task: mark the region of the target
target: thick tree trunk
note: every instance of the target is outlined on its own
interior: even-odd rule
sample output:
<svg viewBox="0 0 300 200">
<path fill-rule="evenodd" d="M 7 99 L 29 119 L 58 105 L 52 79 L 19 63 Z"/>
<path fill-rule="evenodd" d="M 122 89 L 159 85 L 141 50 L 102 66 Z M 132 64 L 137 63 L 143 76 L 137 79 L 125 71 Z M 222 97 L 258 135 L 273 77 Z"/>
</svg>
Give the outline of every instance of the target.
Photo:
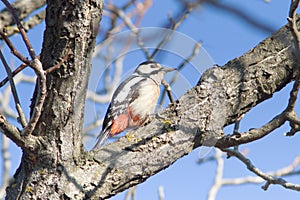
<svg viewBox="0 0 300 200">
<path fill-rule="evenodd" d="M 20 167 L 14 176 L 14 181 L 7 190 L 7 199 L 63 199 L 74 198 L 83 188 L 75 184 L 73 189 L 65 187 L 74 181 L 70 174 L 82 154 L 83 148 L 81 139 L 82 133 L 84 109 L 86 91 L 91 68 L 91 58 L 94 47 L 102 10 L 102 2 L 98 0 L 84 1 L 54 0 L 49 0 L 47 5 L 46 24 L 43 47 L 41 55 L 41 59 L 44 69 L 47 69 L 55 64 L 68 54 L 67 60 L 61 65 L 59 69 L 47 75 L 47 96 L 43 108 L 42 114 L 33 134 L 38 143 L 33 150 L 36 156 L 35 158 L 30 157 L 26 154 L 23 155 Z"/>
</svg>

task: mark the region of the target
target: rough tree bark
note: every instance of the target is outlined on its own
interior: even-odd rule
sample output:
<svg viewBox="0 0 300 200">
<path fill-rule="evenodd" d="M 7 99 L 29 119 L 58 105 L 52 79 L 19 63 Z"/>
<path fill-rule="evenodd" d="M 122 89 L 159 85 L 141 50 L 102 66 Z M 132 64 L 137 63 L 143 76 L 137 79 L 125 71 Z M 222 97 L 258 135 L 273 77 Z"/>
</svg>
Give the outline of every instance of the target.
<svg viewBox="0 0 300 200">
<path fill-rule="evenodd" d="M 43 108 L 42 114 L 30 140 L 34 140 L 31 151 L 36 155 L 34 157 L 25 153 L 23 155 L 21 163 L 14 177 L 14 181 L 7 190 L 7 199 L 63 199 L 74 196 L 73 191 L 65 190 L 70 180 L 69 171 L 81 159 L 83 148 L 81 140 L 83 124 L 83 118 L 86 90 L 91 68 L 91 60 L 101 15 L 103 2 L 98 0 L 82 1 L 53 0 L 47 2 L 46 17 L 46 29 L 44 35 L 43 49 L 41 55 L 41 61 L 45 70 L 52 66 L 68 53 L 70 55 L 62 66 L 56 71 L 47 75 L 47 96 Z M 74 191 L 76 193 L 78 189 Z"/>
<path fill-rule="evenodd" d="M 229 62 L 224 67 L 215 67 L 205 72 L 196 87 L 192 88 L 177 101 L 175 106 L 170 106 L 149 124 L 136 130 L 134 140 L 128 141 L 125 137 L 94 152 L 84 152 L 82 145 L 81 138 L 85 97 L 91 64 L 91 55 L 93 48 L 101 11 L 101 4 L 98 0 L 80 1 L 53 0 L 48 2 L 43 48 L 41 59 L 45 69 L 49 68 L 57 61 L 66 54 L 71 54 L 58 71 L 52 73 L 47 76 L 47 96 L 39 122 L 34 131 L 33 136 L 28 138 L 35 141 L 32 150 L 35 156 L 24 153 L 20 166 L 14 177 L 14 181 L 7 190 L 7 199 L 103 199 L 114 195 L 134 185 L 142 182 L 154 174 L 164 169 L 180 158 L 201 145 L 214 145 L 220 147 L 227 147 L 249 142 L 263 137 L 265 133 L 255 132 L 235 137 L 227 137 L 222 134 L 222 128 L 234 121 L 259 103 L 271 97 L 274 92 L 278 91 L 295 78 L 296 65 L 292 50 L 292 36 L 286 26 L 244 55 Z M 283 121 L 277 120 L 277 126 L 282 125 Z"/>
</svg>

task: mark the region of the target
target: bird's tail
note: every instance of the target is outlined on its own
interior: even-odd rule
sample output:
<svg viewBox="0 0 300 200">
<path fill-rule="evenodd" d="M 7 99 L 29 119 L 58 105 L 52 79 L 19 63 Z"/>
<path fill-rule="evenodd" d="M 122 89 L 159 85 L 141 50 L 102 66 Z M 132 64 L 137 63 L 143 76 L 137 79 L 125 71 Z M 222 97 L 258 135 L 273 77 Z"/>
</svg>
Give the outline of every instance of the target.
<svg viewBox="0 0 300 200">
<path fill-rule="evenodd" d="M 93 148 L 92 149 L 92 150 L 97 149 L 103 146 L 108 138 L 109 138 L 109 130 L 105 130 L 101 132 L 97 138 L 97 142 Z"/>
</svg>

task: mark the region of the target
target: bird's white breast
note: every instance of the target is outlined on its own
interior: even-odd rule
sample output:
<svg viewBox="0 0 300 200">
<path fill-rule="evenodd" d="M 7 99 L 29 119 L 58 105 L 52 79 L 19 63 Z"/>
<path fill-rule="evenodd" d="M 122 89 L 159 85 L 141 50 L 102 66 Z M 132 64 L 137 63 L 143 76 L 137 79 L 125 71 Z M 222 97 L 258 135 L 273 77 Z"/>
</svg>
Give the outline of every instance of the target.
<svg viewBox="0 0 300 200">
<path fill-rule="evenodd" d="M 144 117 L 148 115 L 153 113 L 155 109 L 160 92 L 160 89 L 154 81 L 150 79 L 147 79 L 147 81 L 143 82 L 144 83 L 140 85 L 142 86 L 138 88 L 139 92 L 139 97 L 134 101 L 130 105 L 135 115 L 139 115 L 142 117 Z"/>
</svg>

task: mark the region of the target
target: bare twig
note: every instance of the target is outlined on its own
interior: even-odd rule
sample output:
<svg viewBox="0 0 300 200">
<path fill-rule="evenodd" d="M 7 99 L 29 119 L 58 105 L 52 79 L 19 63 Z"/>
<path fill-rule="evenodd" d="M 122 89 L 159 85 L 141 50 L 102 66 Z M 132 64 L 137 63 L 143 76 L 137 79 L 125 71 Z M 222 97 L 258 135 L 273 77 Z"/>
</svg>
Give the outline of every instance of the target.
<svg viewBox="0 0 300 200">
<path fill-rule="evenodd" d="M 19 146 L 22 147 L 24 147 L 25 142 L 23 138 L 22 138 L 18 129 L 14 126 L 9 123 L 3 115 L 0 115 L 0 131 L 1 131 L 9 138 Z"/>
<path fill-rule="evenodd" d="M 97 103 L 106 103 L 110 101 L 111 97 L 111 93 L 103 95 L 100 95 L 95 92 L 94 92 L 90 90 L 87 91 L 87 96 L 86 98 L 93 101 Z"/>
<path fill-rule="evenodd" d="M 300 59 L 300 36 L 297 28 L 296 21 L 296 10 L 299 4 L 299 0 L 291 0 L 289 15 L 288 19 L 291 30 L 291 32 L 294 38 L 295 50 L 295 52 L 297 56 L 298 62 Z M 290 94 L 289 104 L 288 105 L 287 110 L 291 111 L 292 110 L 294 109 L 297 96 L 300 85 L 300 72 L 298 72 L 293 88 Z"/>
<path fill-rule="evenodd" d="M 234 125 L 233 135 L 240 136 L 239 129 L 241 120 L 244 116 L 245 115 L 241 115 L 236 121 Z M 240 146 L 234 146 L 234 149 L 237 150 L 238 150 L 238 147 Z"/>
<path fill-rule="evenodd" d="M 120 56 L 116 61 L 115 59 L 115 66 L 114 71 L 113 80 L 110 81 L 109 78 L 110 74 L 108 72 L 104 72 L 108 74 L 105 75 L 105 87 L 106 91 L 105 91 L 106 93 L 102 95 L 97 93 L 90 90 L 87 91 L 87 96 L 86 98 L 95 102 L 100 103 L 105 103 L 109 102 L 113 93 L 113 90 L 119 82 L 122 74 L 123 68 L 123 62 L 125 57 L 124 56 Z M 109 87 L 107 86 L 108 84 L 110 85 Z M 109 71 L 109 69 L 106 70 Z"/>
<path fill-rule="evenodd" d="M 29 121 L 28 125 L 23 129 L 22 134 L 23 135 L 27 135 L 31 134 L 35 127 L 35 126 L 38 121 L 41 114 L 41 113 L 45 98 L 46 98 L 46 76 L 42 67 L 42 66 L 41 62 L 37 59 L 34 59 L 32 63 L 31 61 L 31 65 L 33 66 L 38 77 L 37 82 L 38 86 L 38 90 L 36 98 L 35 106 L 34 106 L 31 118 Z"/>
<path fill-rule="evenodd" d="M 116 17 L 114 16 L 117 16 L 122 19 L 125 25 L 135 34 L 135 38 L 142 51 L 143 51 L 147 59 L 149 60 L 150 56 L 148 51 L 145 47 L 143 42 L 138 28 L 140 24 L 143 17 L 152 4 L 152 0 L 146 0 L 142 3 L 138 2 L 134 4 L 135 6 L 134 10 L 130 13 L 125 14 L 125 9 L 123 8 L 127 8 L 130 7 L 128 6 L 133 4 L 133 1 L 128 2 L 125 6 L 123 6 L 121 10 L 115 6 L 110 4 L 106 7 L 110 7 L 117 11 L 118 12 L 114 14 L 112 18 L 112 27 L 110 31 L 109 30 L 110 35 L 115 29 L 113 25 L 116 21 Z M 127 44 L 125 46 L 123 51 L 128 48 L 132 41 L 132 37 L 129 37 Z M 136 16 L 136 18 L 135 23 L 130 20 L 135 16 Z"/>
<path fill-rule="evenodd" d="M 145 47 L 140 35 L 139 29 L 135 26 L 131 20 L 122 10 L 111 4 L 110 5 L 107 9 L 108 9 L 112 12 L 114 12 L 117 16 L 121 18 L 129 29 L 135 34 L 137 41 L 138 44 L 141 49 L 144 53 L 147 59 L 150 60 L 150 55 L 148 51 Z"/>
<path fill-rule="evenodd" d="M 136 2 L 136 0 L 130 0 L 124 4 L 121 8 L 123 9 L 121 10 L 125 10 L 130 7 L 130 6 L 135 4 Z"/>
<path fill-rule="evenodd" d="M 40 1 L 32 0 L 15 0 L 17 1 L 13 1 L 12 5 L 16 10 L 21 21 L 22 20 L 28 18 L 32 13 L 46 4 L 46 0 L 38 0 Z M 1 19 L 0 23 L 0 27 L 2 27 L 11 26 L 15 24 L 14 20 L 10 11 L 6 8 L 4 8 L 4 9 L 0 11 L 0 19 Z"/>
<path fill-rule="evenodd" d="M 222 185 L 222 181 L 224 166 L 224 161 L 222 157 L 222 153 L 219 149 L 215 149 L 215 159 L 217 163 L 216 176 L 215 174 L 214 183 L 213 185 L 210 189 L 208 195 L 208 200 L 214 200 L 218 191 Z"/>
<path fill-rule="evenodd" d="M 18 118 L 18 116 L 11 107 L 10 103 L 11 91 L 10 86 L 7 86 L 2 93 L 1 91 L 0 94 L 0 113 L 1 113 L 5 116 L 7 116 L 16 119 Z M 14 77 L 14 81 L 15 85 L 17 85 L 22 82 L 29 83 L 36 83 L 36 78 L 33 76 L 28 76 L 22 73 L 19 73 L 18 76 Z"/>
<path fill-rule="evenodd" d="M 299 0 L 291 0 L 291 2 L 289 12 L 289 17 L 287 18 L 289 22 L 289 26 L 290 26 L 293 37 L 294 37 L 296 50 L 298 51 L 297 54 L 299 60 L 300 41 L 300 37 L 296 23 L 296 19 L 295 21 L 296 15 L 296 10 L 299 4 Z"/>
<path fill-rule="evenodd" d="M 0 199 L 3 199 L 5 196 L 5 190 L 9 183 L 10 177 L 11 164 L 11 160 L 9 150 L 9 142 L 8 138 L 3 135 L 5 134 L 1 134 L 1 140 L 0 138 L 1 144 L 2 162 L 3 167 L 2 176 L 2 183 L 0 187 Z"/>
<path fill-rule="evenodd" d="M 70 52 L 66 54 L 66 55 L 59 59 L 58 63 L 55 65 L 51 67 L 46 70 L 45 69 L 45 74 L 48 74 L 60 68 L 63 63 L 66 62 L 69 57 L 71 53 L 71 50 Z"/>
<path fill-rule="evenodd" d="M 215 146 L 222 149 L 242 144 L 248 143 L 261 138 L 269 134 L 274 130 L 281 126 L 286 122 L 286 118 L 287 112 L 284 111 L 284 112 L 276 116 L 270 121 L 266 124 L 261 127 L 256 129 L 252 129 L 247 132 L 240 133 L 240 135 L 232 134 L 234 135 L 229 136 L 225 136 L 218 140 Z"/>
<path fill-rule="evenodd" d="M 191 54 L 179 64 L 174 75 L 170 81 L 169 84 L 171 87 L 174 84 L 177 79 L 179 75 L 180 70 L 184 68 L 183 67 L 193 59 L 195 55 L 197 55 L 201 46 L 201 43 L 199 42 L 197 42 L 194 46 Z M 162 97 L 159 103 L 159 105 L 162 105 L 164 101 L 164 97 L 166 92 L 167 92 L 166 88 L 164 88 L 164 90 L 162 92 Z"/>
<path fill-rule="evenodd" d="M 255 173 L 258 176 L 262 178 L 267 181 L 265 185 L 262 188 L 265 190 L 267 190 L 270 184 L 277 184 L 282 186 L 288 189 L 294 190 L 296 191 L 300 191 L 300 185 L 290 183 L 285 180 L 284 179 L 275 177 L 269 174 L 263 172 L 252 164 L 252 162 L 241 153 L 239 151 L 230 149 L 222 149 L 222 151 L 227 152 L 230 156 L 234 156 L 243 162 L 251 172 Z"/>
<path fill-rule="evenodd" d="M 197 164 L 201 164 L 212 161 L 215 161 L 216 159 L 215 155 L 211 155 L 213 156 L 206 156 L 202 158 L 200 158 L 197 160 Z"/>
<path fill-rule="evenodd" d="M 27 30 L 31 29 L 42 22 L 45 19 L 46 11 L 44 10 L 40 12 L 31 17 L 26 21 L 22 23 L 23 26 L 25 30 Z M 13 34 L 19 33 L 19 30 L 17 26 L 9 26 L 5 29 L 8 36 L 15 35 Z"/>
<path fill-rule="evenodd" d="M 15 10 L 11 4 L 6 0 L 1 0 L 6 6 L 9 11 L 10 9 L 10 11 L 19 30 L 21 34 L 23 40 L 30 55 L 32 60 L 30 61 L 19 53 L 8 38 L 6 33 L 2 32 L 2 30 L 0 30 L 0 34 L 7 44 L 11 50 L 19 59 L 32 68 L 35 72 L 38 78 L 37 80 L 38 88 L 36 99 L 31 118 L 29 122 L 22 132 L 22 135 L 27 135 L 31 134 L 34 129 L 37 122 L 40 116 L 42 108 L 46 95 L 46 79 L 45 72 L 39 59 L 34 50 L 20 21 Z"/>
<path fill-rule="evenodd" d="M 243 115 L 237 119 L 234 126 L 233 134 L 239 134 L 239 129 L 241 120 L 243 117 Z"/>
<path fill-rule="evenodd" d="M 298 92 L 300 88 L 300 74 L 299 65 L 298 68 L 298 73 L 297 73 L 293 87 L 290 93 L 290 96 L 288 104 L 286 111 L 289 112 L 286 119 L 290 121 L 291 130 L 285 135 L 290 136 L 292 136 L 293 135 L 300 130 L 300 123 L 295 123 L 295 119 L 297 119 L 298 118 L 296 113 L 294 110 L 298 94 Z M 300 58 L 300 36 L 296 23 L 296 10 L 299 4 L 299 0 L 291 0 L 291 1 L 288 20 L 292 35 L 293 35 L 295 47 L 295 52 L 296 58 L 299 64 Z"/>
<path fill-rule="evenodd" d="M 300 119 L 298 118 L 296 113 L 294 109 L 295 107 L 299 89 L 300 89 L 300 72 L 298 72 L 297 76 L 292 89 L 290 93 L 290 96 L 287 108 L 286 109 L 286 121 L 287 119 L 290 123 L 291 130 L 285 135 L 287 136 L 291 136 L 295 135 L 296 132 L 300 131 Z"/>
<path fill-rule="evenodd" d="M 138 29 L 136 32 L 135 30 L 135 34 L 136 36 L 137 42 L 139 46 L 145 55 L 145 56 L 147 60 L 151 60 L 151 56 L 149 52 L 145 47 L 144 43 L 141 36 L 140 37 L 140 32 Z"/>
<path fill-rule="evenodd" d="M 222 3 L 222 1 L 201 0 L 198 0 L 198 2 L 204 3 L 203 2 L 207 3 L 217 9 L 227 12 L 236 16 L 248 23 L 250 25 L 263 31 L 267 33 L 272 33 L 276 30 L 273 28 L 266 23 L 262 23 L 261 20 L 256 20 L 251 16 L 247 13 L 250 13 L 238 7 L 234 7 L 233 5 L 228 5 L 224 3 Z"/>
<path fill-rule="evenodd" d="M 164 191 L 164 187 L 163 186 L 159 186 L 158 191 L 159 200 L 164 200 L 165 196 Z"/>
<path fill-rule="evenodd" d="M 300 118 L 296 116 L 298 115 L 296 113 L 293 109 L 293 111 L 289 112 L 286 116 L 287 119 L 290 123 L 291 130 L 284 135 L 286 136 L 293 136 L 298 132 L 300 131 Z"/>
<path fill-rule="evenodd" d="M 272 176 L 280 176 L 282 177 L 287 176 L 296 175 L 300 173 L 300 171 L 295 171 L 295 170 L 300 164 L 300 156 L 297 156 L 291 164 L 278 170 L 272 172 L 268 172 L 266 173 Z M 246 177 L 227 179 L 223 179 L 222 181 L 222 185 L 238 185 L 252 183 L 263 183 L 265 180 L 262 178 L 258 176 L 246 176 Z"/>
<path fill-rule="evenodd" d="M 259 184 L 257 183 L 262 183 L 266 180 L 259 176 L 248 176 L 237 178 L 222 178 L 224 167 L 222 169 L 222 165 L 224 165 L 224 156 L 223 158 L 222 154 L 219 155 L 218 156 L 216 152 L 215 156 L 211 156 L 209 160 L 216 160 L 217 164 L 217 170 L 214 183 L 209 192 L 208 199 L 213 200 L 215 199 L 217 193 L 221 188 L 222 186 L 233 185 L 239 185 L 252 183 Z M 300 164 L 300 156 L 297 156 L 291 164 L 278 170 L 265 173 L 273 177 L 277 176 L 278 177 L 284 177 L 288 176 L 297 175 L 300 173 L 300 171 L 295 170 Z M 234 149 L 232 151 L 238 152 L 238 150 Z M 230 157 L 234 155 L 230 154 L 230 152 L 228 157 Z M 239 153 L 244 156 L 245 156 L 245 153 Z"/>
<path fill-rule="evenodd" d="M 142 2 L 141 4 L 140 2 L 136 4 L 137 16 L 137 18 L 135 24 L 137 26 L 139 26 L 145 14 L 151 6 L 152 6 L 153 2 L 152 0 L 144 0 L 143 4 Z"/>
<path fill-rule="evenodd" d="M 85 125 L 83 132 L 86 133 L 92 130 L 97 128 L 103 124 L 103 119 L 99 120 L 96 120 L 92 123 L 87 125 L 86 127 Z"/>
<path fill-rule="evenodd" d="M 28 66 L 29 65 L 27 65 L 23 63 L 24 64 L 22 64 L 16 69 L 12 72 L 12 77 L 14 77 L 16 75 Z M 9 78 L 7 77 L 3 79 L 0 83 L 0 88 L 6 84 L 9 80 Z"/>
<path fill-rule="evenodd" d="M 8 37 L 7 34 L 0 29 L 0 35 L 4 40 L 10 49 L 13 54 L 24 63 L 27 65 L 30 65 L 30 61 L 25 57 L 21 55 L 21 54 L 14 46 Z"/>
<path fill-rule="evenodd" d="M 12 15 L 17 26 L 19 30 L 24 42 L 26 45 L 28 51 L 32 59 L 33 60 L 37 58 L 37 57 L 31 44 L 32 43 L 30 43 L 25 30 L 22 25 L 17 15 L 16 11 L 12 5 L 6 0 L 1 0 L 12 14 Z"/>
<path fill-rule="evenodd" d="M 5 59 L 3 55 L 1 49 L 0 51 L 0 58 L 4 66 L 8 76 L 11 88 L 11 90 L 14 100 L 16 109 L 19 115 L 19 120 L 23 128 L 27 125 L 26 119 L 20 103 L 19 98 L 18 96 L 16 87 L 12 76 L 12 72 Z"/>
<path fill-rule="evenodd" d="M 181 16 L 177 22 L 174 22 L 170 16 L 170 20 L 172 23 L 171 31 L 169 32 L 168 33 L 159 43 L 148 59 L 151 60 L 152 60 L 159 51 L 164 44 L 169 41 L 172 36 L 174 33 L 174 32 L 182 23 L 190 14 L 192 11 L 194 7 L 195 6 L 188 6 L 186 9 L 186 10 L 182 16 Z"/>
<path fill-rule="evenodd" d="M 161 81 L 163 82 L 161 82 L 163 86 L 164 86 L 166 91 L 167 91 L 167 94 L 171 103 L 174 104 L 174 102 L 175 102 L 171 92 L 171 88 L 169 84 L 164 80 Z"/>
<path fill-rule="evenodd" d="M 136 199 L 135 196 L 136 186 L 132 186 L 134 187 L 129 188 L 125 197 L 125 200 L 135 200 Z"/>
</svg>

